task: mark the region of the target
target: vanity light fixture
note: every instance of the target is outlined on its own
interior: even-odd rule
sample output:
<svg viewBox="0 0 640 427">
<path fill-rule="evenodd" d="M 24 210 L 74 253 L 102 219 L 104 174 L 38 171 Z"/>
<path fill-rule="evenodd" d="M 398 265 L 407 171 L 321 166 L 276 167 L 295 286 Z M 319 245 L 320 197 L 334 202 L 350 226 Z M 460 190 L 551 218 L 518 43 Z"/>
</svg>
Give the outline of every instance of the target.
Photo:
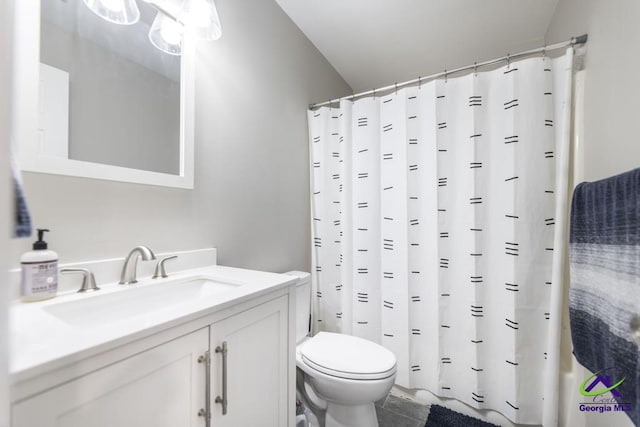
<svg viewBox="0 0 640 427">
<path fill-rule="evenodd" d="M 173 55 L 180 55 L 182 51 L 182 42 L 186 30 L 197 39 L 213 41 L 219 39 L 222 34 L 220 20 L 213 0 L 140 0 L 153 6 L 158 11 L 149 31 L 149 38 L 152 44 L 161 51 Z M 95 14 L 112 23 L 127 25 L 135 24 L 140 18 L 140 13 L 135 0 L 82 0 Z"/>
<path fill-rule="evenodd" d="M 173 19 L 169 17 L 163 11 L 158 11 L 149 32 L 149 38 L 151 42 L 155 47 L 164 52 L 173 55 L 181 55 L 182 49 L 182 45 L 184 26 Z"/>
<path fill-rule="evenodd" d="M 135 1 L 136 0 L 83 0 L 86 6 L 93 12 L 102 18 L 112 23 L 123 25 L 131 25 L 137 23 L 140 18 L 140 12 Z"/>
</svg>

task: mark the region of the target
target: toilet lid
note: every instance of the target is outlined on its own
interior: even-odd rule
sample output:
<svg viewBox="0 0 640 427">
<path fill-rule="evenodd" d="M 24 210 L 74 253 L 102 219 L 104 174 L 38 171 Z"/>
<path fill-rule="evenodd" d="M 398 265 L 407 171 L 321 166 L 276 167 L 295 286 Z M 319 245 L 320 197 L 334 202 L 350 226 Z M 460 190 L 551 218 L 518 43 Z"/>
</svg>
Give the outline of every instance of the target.
<svg viewBox="0 0 640 427">
<path fill-rule="evenodd" d="M 382 379 L 393 375 L 396 370 L 396 359 L 394 354 L 376 343 L 360 338 L 348 335 L 324 332 L 320 332 L 313 337 L 304 342 L 300 349 L 303 361 L 309 366 L 319 371 L 329 375 L 350 379 Z"/>
</svg>

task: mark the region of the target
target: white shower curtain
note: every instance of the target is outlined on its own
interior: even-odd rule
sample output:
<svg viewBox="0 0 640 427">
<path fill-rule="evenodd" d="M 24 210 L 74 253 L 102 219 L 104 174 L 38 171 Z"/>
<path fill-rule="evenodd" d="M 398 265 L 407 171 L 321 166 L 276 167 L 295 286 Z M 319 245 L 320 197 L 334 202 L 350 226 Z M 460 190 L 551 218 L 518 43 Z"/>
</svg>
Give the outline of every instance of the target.
<svg viewBox="0 0 640 427">
<path fill-rule="evenodd" d="M 566 217 L 566 196 L 572 68 L 572 48 L 559 58 L 529 58 L 494 70 L 434 81 L 380 97 L 341 102 L 339 108 L 324 107 L 308 113 L 310 133 L 314 307 L 314 330 L 343 332 L 373 340 L 392 350 L 398 358 L 397 385 L 428 390 L 439 396 L 455 398 L 476 408 L 497 410 L 516 423 L 537 424 L 556 417 L 544 411 L 556 411 L 559 337 L 563 257 L 553 253 L 565 250 L 563 236 Z"/>
</svg>

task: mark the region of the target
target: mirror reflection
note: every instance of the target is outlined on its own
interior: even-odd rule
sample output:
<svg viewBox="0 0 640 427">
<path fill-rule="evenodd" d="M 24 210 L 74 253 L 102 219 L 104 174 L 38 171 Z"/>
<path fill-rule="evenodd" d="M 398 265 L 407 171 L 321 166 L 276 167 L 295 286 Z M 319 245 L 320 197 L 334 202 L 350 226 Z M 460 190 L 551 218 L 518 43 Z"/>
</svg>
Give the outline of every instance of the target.
<svg viewBox="0 0 640 427">
<path fill-rule="evenodd" d="M 148 4 L 139 1 L 140 19 L 135 25 L 118 25 L 110 23 L 96 15 L 79 0 L 41 0 L 40 103 L 39 128 L 43 153 L 50 156 L 176 175 L 180 174 L 180 57 L 158 50 L 149 39 L 149 32 L 158 11 Z"/>
</svg>

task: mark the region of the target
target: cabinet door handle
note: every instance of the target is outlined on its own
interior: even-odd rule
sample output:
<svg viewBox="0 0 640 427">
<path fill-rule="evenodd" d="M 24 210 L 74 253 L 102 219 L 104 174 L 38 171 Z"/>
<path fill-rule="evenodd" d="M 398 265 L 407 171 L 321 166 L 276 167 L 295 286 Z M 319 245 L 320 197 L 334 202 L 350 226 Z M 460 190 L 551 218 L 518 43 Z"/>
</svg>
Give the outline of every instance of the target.
<svg viewBox="0 0 640 427">
<path fill-rule="evenodd" d="M 227 353 L 228 355 L 227 343 L 228 342 L 224 341 L 221 346 L 216 347 L 215 352 L 218 353 L 222 353 L 222 396 L 217 396 L 215 399 L 215 403 L 222 403 L 222 414 L 226 416 L 228 403 L 227 396 Z"/>
<path fill-rule="evenodd" d="M 205 409 L 200 409 L 197 416 L 201 416 L 205 417 L 205 423 L 206 427 L 210 427 L 211 413 L 210 386 L 211 368 L 211 363 L 210 352 L 206 351 L 204 355 L 198 358 L 198 363 L 205 363 L 206 376 L 205 379 Z"/>
</svg>

